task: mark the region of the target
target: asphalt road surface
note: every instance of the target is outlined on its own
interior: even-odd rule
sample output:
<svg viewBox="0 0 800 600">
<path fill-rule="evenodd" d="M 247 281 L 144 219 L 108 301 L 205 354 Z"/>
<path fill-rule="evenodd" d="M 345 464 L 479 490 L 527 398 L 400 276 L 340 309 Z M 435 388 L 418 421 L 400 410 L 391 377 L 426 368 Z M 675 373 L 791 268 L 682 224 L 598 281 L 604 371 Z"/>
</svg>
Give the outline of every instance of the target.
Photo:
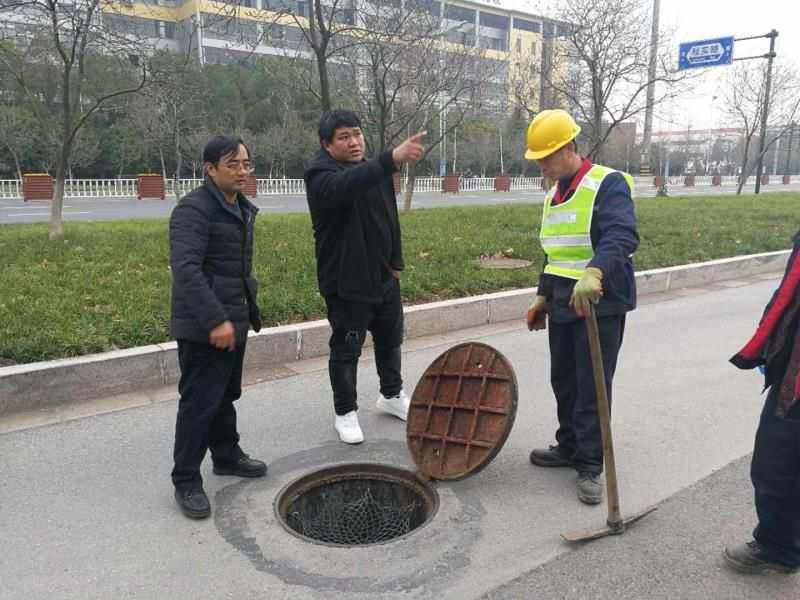
<svg viewBox="0 0 800 600">
<path fill-rule="evenodd" d="M 66 201 L 63 208 L 63 218 L 67 221 L 95 221 L 164 218 L 168 217 L 175 203 L 174 197 L 166 200 L 106 199 L 71 199 Z M 487 205 L 509 203 L 541 203 L 545 193 L 538 191 L 517 192 L 467 192 L 455 194 L 444 194 L 436 192 L 416 193 L 413 198 L 412 209 L 418 209 L 452 206 Z M 28 202 L 2 199 L 0 203 L 0 223 L 22 223 L 45 222 L 49 220 L 50 210 L 49 202 Z M 288 196 L 259 196 L 254 200 L 263 213 L 308 212 L 305 196 L 292 195 Z M 735 186 L 720 187 L 702 186 L 690 188 L 675 185 L 670 191 L 672 196 L 717 195 L 735 194 Z M 787 191 L 800 192 L 800 181 L 789 185 L 774 184 L 761 187 L 764 193 Z M 637 197 L 655 197 L 655 188 L 647 187 L 637 191 Z M 753 184 L 745 187 L 744 193 L 753 193 Z M 402 197 L 398 197 L 398 202 L 403 203 Z"/>
</svg>

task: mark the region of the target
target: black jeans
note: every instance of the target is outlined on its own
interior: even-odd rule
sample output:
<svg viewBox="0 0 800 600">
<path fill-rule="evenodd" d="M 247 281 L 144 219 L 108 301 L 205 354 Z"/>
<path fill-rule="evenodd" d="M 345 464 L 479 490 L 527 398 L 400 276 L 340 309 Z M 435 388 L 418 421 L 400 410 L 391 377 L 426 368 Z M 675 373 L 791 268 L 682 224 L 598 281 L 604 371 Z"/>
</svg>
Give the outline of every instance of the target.
<svg viewBox="0 0 800 600">
<path fill-rule="evenodd" d="M 556 433 L 556 440 L 561 449 L 572 457 L 577 471 L 598 474 L 603 472 L 603 459 L 602 442 L 596 403 L 596 394 L 585 320 L 581 319 L 567 323 L 548 323 L 551 363 L 551 384 L 556 398 L 559 427 Z M 624 314 L 597 318 L 609 405 L 611 403 L 611 388 L 624 332 L 625 318 Z"/>
<path fill-rule="evenodd" d="M 396 396 L 402 388 L 401 361 L 401 346 L 403 338 L 403 314 L 399 283 L 394 277 L 384 285 L 383 300 L 378 304 L 373 304 L 344 300 L 336 296 L 326 296 L 327 313 L 332 330 L 330 341 L 329 373 L 334 399 L 334 408 L 337 415 L 342 415 L 357 409 L 357 367 L 367 329 L 371 332 L 373 337 L 376 366 L 380 382 L 380 392 L 386 397 Z"/>
<path fill-rule="evenodd" d="M 233 352 L 219 350 L 208 344 L 182 340 L 178 340 L 178 356 L 181 373 L 179 384 L 180 396 L 177 415 L 172 480 L 177 489 L 187 489 L 202 485 L 200 466 L 208 449 L 212 450 L 212 460 L 232 461 L 240 458 L 243 454 L 238 444 L 237 419 L 233 402 L 241 396 L 242 368 L 246 342 L 237 347 Z"/>
<path fill-rule="evenodd" d="M 774 560 L 793 567 L 800 567 L 800 405 L 795 405 L 786 417 L 779 417 L 775 415 L 779 385 L 773 385 L 768 394 L 761 416 L 757 432 L 751 466 L 751 478 L 755 492 L 755 504 L 759 522 L 753 534 L 754 538 Z"/>
</svg>

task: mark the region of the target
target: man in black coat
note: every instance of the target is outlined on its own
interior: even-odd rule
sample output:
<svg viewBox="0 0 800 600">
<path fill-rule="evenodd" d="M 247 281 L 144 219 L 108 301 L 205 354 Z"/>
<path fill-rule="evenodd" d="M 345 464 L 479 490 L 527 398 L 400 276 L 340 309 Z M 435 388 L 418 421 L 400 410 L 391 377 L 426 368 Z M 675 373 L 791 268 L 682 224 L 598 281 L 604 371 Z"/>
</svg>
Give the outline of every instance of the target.
<svg viewBox="0 0 800 600">
<path fill-rule="evenodd" d="M 249 151 L 239 137 L 217 136 L 209 141 L 203 151 L 205 182 L 180 200 L 172 213 L 170 221 L 170 261 L 173 281 L 172 292 L 171 333 L 178 343 L 178 358 L 181 371 L 172 478 L 177 503 L 185 515 L 192 518 L 204 518 L 210 515 L 210 503 L 203 489 L 199 466 L 210 448 L 214 474 L 256 477 L 266 475 L 266 463 L 251 458 L 240 449 L 233 402 L 241 396 L 242 367 L 249 328 L 259 331 L 262 322 L 257 302 L 257 283 L 252 276 L 253 225 L 258 210 L 242 193 L 251 169 Z"/>
<path fill-rule="evenodd" d="M 334 397 L 335 429 L 344 443 L 361 443 L 363 438 L 357 414 L 356 386 L 358 361 L 367 330 L 372 333 L 380 388 L 377 407 L 405 421 L 410 400 L 403 390 L 401 371 L 401 346 L 403 335 L 403 316 L 399 280 L 403 265 L 400 229 L 392 176 L 400 164 L 418 160 L 424 152 L 419 142 L 426 132 L 413 136 L 395 148 L 369 160 L 364 158 L 365 144 L 358 115 L 349 110 L 334 110 L 323 113 L 319 125 L 320 150 L 309 163 L 304 175 L 314 234 L 319 289 L 326 302 L 328 319 L 332 328 L 330 342 L 329 373 Z"/>
</svg>

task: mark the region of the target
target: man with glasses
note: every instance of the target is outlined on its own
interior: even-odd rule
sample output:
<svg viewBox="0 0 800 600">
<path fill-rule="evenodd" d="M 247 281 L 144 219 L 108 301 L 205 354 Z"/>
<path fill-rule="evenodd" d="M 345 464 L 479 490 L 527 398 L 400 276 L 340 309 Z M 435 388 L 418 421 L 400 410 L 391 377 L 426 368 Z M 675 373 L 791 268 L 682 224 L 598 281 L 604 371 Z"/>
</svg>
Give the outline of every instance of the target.
<svg viewBox="0 0 800 600">
<path fill-rule="evenodd" d="M 233 402 L 241 396 L 242 365 L 250 325 L 257 332 L 262 325 L 257 300 L 257 282 L 251 275 L 254 222 L 258 209 L 241 193 L 252 170 L 249 151 L 239 137 L 217 136 L 208 141 L 203 151 L 205 182 L 179 201 L 170 218 L 170 261 L 172 277 L 171 335 L 177 340 L 179 365 L 181 370 L 172 477 L 177 503 L 186 516 L 199 519 L 210 516 L 210 503 L 203 489 L 200 464 L 210 448 L 214 474 L 257 478 L 266 474 L 267 464 L 251 458 L 240 448 Z"/>
</svg>

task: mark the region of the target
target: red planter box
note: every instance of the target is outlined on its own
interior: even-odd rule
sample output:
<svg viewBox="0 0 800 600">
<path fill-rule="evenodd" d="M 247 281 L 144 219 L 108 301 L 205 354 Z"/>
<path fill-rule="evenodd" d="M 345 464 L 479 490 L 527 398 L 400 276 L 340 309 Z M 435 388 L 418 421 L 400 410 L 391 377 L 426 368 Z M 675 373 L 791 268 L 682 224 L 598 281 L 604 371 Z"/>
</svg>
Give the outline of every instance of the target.
<svg viewBox="0 0 800 600">
<path fill-rule="evenodd" d="M 761 178 L 761 183 L 762 185 L 766 185 L 769 184 L 769 175 L 765 174 L 763 174 Z"/>
<path fill-rule="evenodd" d="M 662 176 L 656 176 L 655 178 L 654 176 L 653 186 L 658 188 L 665 184 L 665 178 Z"/>
<path fill-rule="evenodd" d="M 494 191 L 499 191 L 510 192 L 511 178 L 508 176 L 501 175 L 494 178 Z"/>
<path fill-rule="evenodd" d="M 459 189 L 459 175 L 445 175 L 442 179 L 442 193 L 458 193 Z"/>
<path fill-rule="evenodd" d="M 785 184 L 790 184 L 791 180 L 791 176 L 789 175 L 783 175 L 782 178 L 782 183 Z"/>
<path fill-rule="evenodd" d="M 719 175 L 713 175 L 712 178 L 712 186 L 721 186 L 721 176 Z"/>
<path fill-rule="evenodd" d="M 143 199 L 147 198 L 165 200 L 165 186 L 163 177 L 159 174 L 138 174 L 138 199 Z"/>
<path fill-rule="evenodd" d="M 54 192 L 53 178 L 47 174 L 25 174 L 23 177 L 23 197 L 24 201 L 48 200 L 52 200 Z"/>
<path fill-rule="evenodd" d="M 695 185 L 695 176 L 693 175 L 686 175 L 684 179 L 684 185 L 687 187 L 694 187 Z"/>
</svg>

